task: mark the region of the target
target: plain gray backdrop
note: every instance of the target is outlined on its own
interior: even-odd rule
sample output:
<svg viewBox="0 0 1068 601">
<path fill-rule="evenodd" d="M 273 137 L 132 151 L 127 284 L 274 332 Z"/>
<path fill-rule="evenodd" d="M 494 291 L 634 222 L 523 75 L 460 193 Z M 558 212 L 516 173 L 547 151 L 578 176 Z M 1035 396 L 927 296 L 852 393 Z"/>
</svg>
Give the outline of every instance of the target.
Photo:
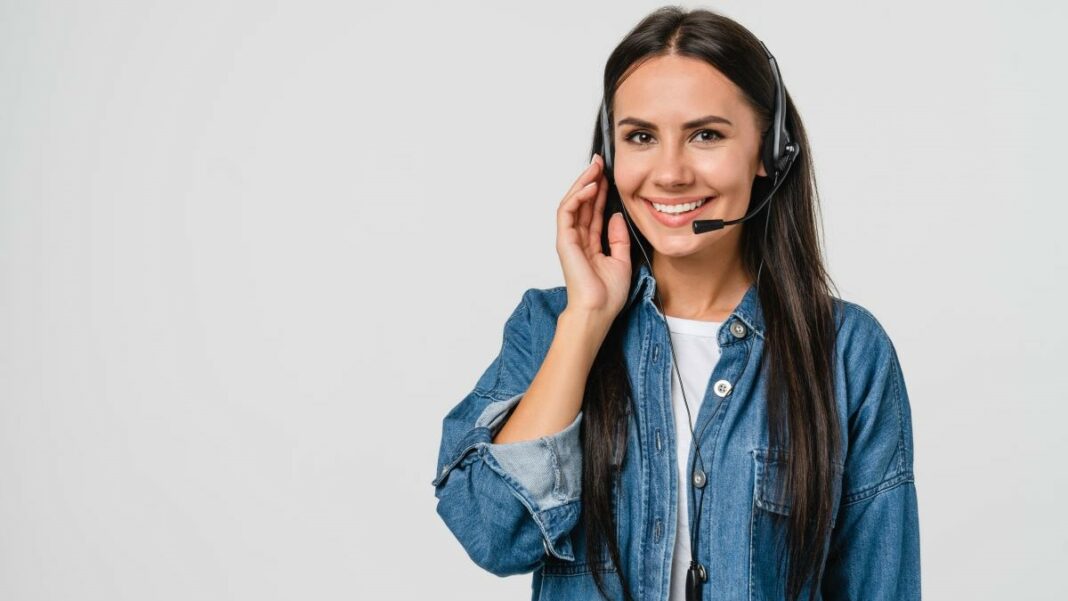
<svg viewBox="0 0 1068 601">
<path fill-rule="evenodd" d="M 587 163 L 604 61 L 620 38 L 658 3 L 213 1 L 75 2 L 4 0 L 0 13 L 0 599 L 16 600 L 528 599 L 530 575 L 500 579 L 475 567 L 435 513 L 433 486 L 442 418 L 468 391 L 498 350 L 504 322 L 525 289 L 564 283 L 554 245 L 556 204 Z M 819 185 L 828 264 L 842 295 L 876 314 L 898 348 L 913 412 L 925 599 L 1066 599 L 1066 358 L 1065 145 L 1064 4 L 1055 2 L 731 2 L 699 4 L 737 19 L 769 45 L 810 134 Z"/>
</svg>

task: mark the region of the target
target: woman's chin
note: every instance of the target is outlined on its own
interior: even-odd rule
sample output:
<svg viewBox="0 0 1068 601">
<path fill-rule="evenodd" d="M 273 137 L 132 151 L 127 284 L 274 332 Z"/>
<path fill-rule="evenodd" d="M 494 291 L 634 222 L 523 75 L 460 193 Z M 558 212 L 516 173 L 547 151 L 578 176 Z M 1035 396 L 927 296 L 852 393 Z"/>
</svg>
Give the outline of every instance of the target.
<svg viewBox="0 0 1068 601">
<path fill-rule="evenodd" d="M 695 254 L 701 250 L 702 245 L 699 237 L 690 230 L 688 232 L 671 235 L 667 235 L 659 236 L 657 240 L 651 242 L 657 253 L 667 257 L 680 258 Z"/>
</svg>

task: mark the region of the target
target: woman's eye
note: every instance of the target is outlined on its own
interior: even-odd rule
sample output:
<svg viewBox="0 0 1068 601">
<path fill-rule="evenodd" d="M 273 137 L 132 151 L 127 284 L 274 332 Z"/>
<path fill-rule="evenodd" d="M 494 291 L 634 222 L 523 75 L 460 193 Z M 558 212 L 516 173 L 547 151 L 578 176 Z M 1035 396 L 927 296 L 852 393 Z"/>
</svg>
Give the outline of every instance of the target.
<svg viewBox="0 0 1068 601">
<path fill-rule="evenodd" d="M 695 136 L 698 141 L 707 142 L 715 142 L 723 139 L 723 137 L 718 131 L 709 129 L 699 130 Z M 639 145 L 648 145 L 648 138 L 652 137 L 647 132 L 641 131 L 636 131 L 624 137 L 624 140 Z M 710 137 L 703 137 L 706 133 Z"/>
<path fill-rule="evenodd" d="M 635 139 L 636 136 L 644 136 L 648 137 L 649 135 L 647 132 L 637 131 L 630 134 L 623 139 L 630 142 L 639 144 L 640 145 L 648 143 L 646 142 L 636 142 Z"/>
<path fill-rule="evenodd" d="M 701 141 L 718 141 L 724 137 L 716 130 L 705 129 L 698 132 L 696 137 L 700 137 L 702 134 L 710 134 L 716 137 L 712 138 L 706 138 Z"/>
</svg>

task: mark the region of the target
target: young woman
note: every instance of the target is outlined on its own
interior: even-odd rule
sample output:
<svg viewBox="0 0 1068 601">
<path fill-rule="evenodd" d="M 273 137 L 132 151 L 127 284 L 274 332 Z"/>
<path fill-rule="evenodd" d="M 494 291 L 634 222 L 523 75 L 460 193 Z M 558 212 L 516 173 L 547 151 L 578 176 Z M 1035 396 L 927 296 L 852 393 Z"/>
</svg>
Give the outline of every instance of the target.
<svg viewBox="0 0 1068 601">
<path fill-rule="evenodd" d="M 920 598 L 919 540 L 910 405 L 896 350 L 880 323 L 865 308 L 831 294 L 816 231 L 816 188 L 806 132 L 764 44 L 738 23 L 710 11 L 664 7 L 641 21 L 612 52 L 605 69 L 605 95 L 594 132 L 592 162 L 565 194 L 557 210 L 557 245 L 566 286 L 527 290 L 504 327 L 502 349 L 468 395 L 445 416 L 435 484 L 438 513 L 476 564 L 497 575 L 532 572 L 534 600 L 830 599 L 897 600 Z M 699 227 L 716 218 L 725 226 Z"/>
</svg>

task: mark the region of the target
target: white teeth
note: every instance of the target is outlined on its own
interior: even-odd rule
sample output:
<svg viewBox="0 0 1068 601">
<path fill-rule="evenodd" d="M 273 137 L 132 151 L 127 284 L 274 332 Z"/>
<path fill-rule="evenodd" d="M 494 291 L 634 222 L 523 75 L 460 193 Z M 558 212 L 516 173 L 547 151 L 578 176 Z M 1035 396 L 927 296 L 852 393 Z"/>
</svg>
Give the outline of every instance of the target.
<svg viewBox="0 0 1068 601">
<path fill-rule="evenodd" d="M 650 203 L 660 212 L 671 214 L 678 214 L 693 210 L 704 204 L 709 199 L 707 198 L 691 203 L 671 205 L 666 205 L 655 203 Z"/>
</svg>

